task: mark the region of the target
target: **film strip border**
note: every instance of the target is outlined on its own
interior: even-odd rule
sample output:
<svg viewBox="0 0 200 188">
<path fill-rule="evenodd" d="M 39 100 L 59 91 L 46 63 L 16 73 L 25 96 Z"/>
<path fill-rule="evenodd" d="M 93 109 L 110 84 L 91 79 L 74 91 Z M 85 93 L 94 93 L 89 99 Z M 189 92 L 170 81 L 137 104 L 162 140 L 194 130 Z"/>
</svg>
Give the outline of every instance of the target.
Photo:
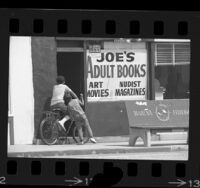
<svg viewBox="0 0 200 188">
<path fill-rule="evenodd" d="M 193 13 L 155 12 L 110 11 L 62 11 L 50 10 L 46 11 L 40 10 L 2 10 L 0 19 L 2 24 L 2 29 L 1 34 L 8 36 L 12 35 L 21 36 L 25 35 L 32 36 L 53 36 L 76 37 L 119 37 L 164 38 L 188 38 L 192 39 L 192 46 L 196 47 L 199 40 L 197 37 L 199 30 L 197 26 L 198 20 Z M 195 134 L 191 135 L 192 132 L 198 132 L 198 128 L 192 127 L 189 139 L 190 143 L 189 162 L 165 161 L 126 161 L 92 160 L 86 160 L 30 159 L 8 159 L 5 138 L 1 138 L 4 144 L 1 148 L 3 152 L 1 155 L 1 161 L 5 161 L 1 165 L 0 184 L 5 184 L 9 183 L 13 184 L 52 185 L 64 185 L 64 179 L 69 179 L 75 177 L 81 178 L 85 177 L 94 178 L 101 172 L 105 175 L 108 172 L 105 178 L 99 180 L 111 179 L 110 185 L 115 184 L 110 172 L 120 180 L 118 185 L 129 186 L 156 186 L 169 187 L 168 180 L 175 181 L 179 178 L 189 182 L 193 185 L 199 186 L 198 182 L 200 176 L 200 172 L 198 156 L 192 143 L 195 141 Z M 196 48 L 192 48 L 195 52 L 193 56 L 194 63 L 198 58 Z M 7 116 L 7 112 L 1 111 L 2 117 Z M 1 132 L 6 136 L 6 125 Z M 195 117 L 199 117 L 197 113 L 191 114 L 195 121 Z M 199 96 L 193 95 L 194 101 Z M 6 48 L 1 51 L 8 53 Z M 6 124 L 6 119 L 1 122 Z M 114 173 L 118 171 L 119 176 Z M 4 42 L 9 40 L 6 37 Z"/>
<path fill-rule="evenodd" d="M 145 161 L 141 163 L 136 162 L 131 162 L 125 163 L 121 161 L 117 161 L 113 162 L 109 161 L 93 161 L 77 160 L 73 161 L 69 160 L 57 160 L 41 159 L 13 160 L 11 159 L 7 161 L 6 170 L 7 173 L 6 178 L 1 176 L 0 182 L 2 184 L 6 184 L 7 180 L 12 180 L 12 184 L 18 184 L 18 178 L 23 177 L 23 184 L 27 184 L 38 185 L 69 185 L 69 180 L 79 180 L 81 185 L 89 185 L 93 187 L 104 186 L 111 186 L 117 183 L 118 186 L 142 186 L 152 186 L 159 185 L 163 187 L 170 186 L 171 182 L 172 187 L 177 184 L 173 184 L 173 179 L 175 183 L 178 178 L 177 186 L 179 183 L 188 183 L 192 184 L 197 185 L 198 179 L 187 179 L 188 175 L 191 175 L 189 170 L 189 166 L 182 162 L 178 162 L 174 164 L 170 164 L 165 162 L 155 162 Z M 141 181 L 143 179 L 146 181 Z M 155 185 L 155 180 L 157 182 Z"/>
<path fill-rule="evenodd" d="M 13 35 L 20 35 L 24 34 L 32 36 L 33 35 L 37 36 L 38 35 L 43 36 L 45 35 L 50 36 L 56 35 L 58 36 L 63 35 L 67 37 L 74 37 L 81 36 L 88 37 L 92 36 L 99 37 L 118 37 L 122 36 L 129 37 L 150 37 L 185 38 L 191 34 L 189 24 L 191 20 L 189 17 L 191 17 L 192 13 L 188 13 L 162 12 L 149 12 L 115 11 L 110 12 L 108 11 L 102 11 L 96 10 L 92 11 L 71 11 L 73 10 L 67 12 L 63 10 L 58 11 L 54 10 L 45 10 L 49 12 L 46 16 L 44 12 L 37 10 L 11 10 L 3 12 L 4 16 L 8 16 L 9 26 L 9 33 Z"/>
<path fill-rule="evenodd" d="M 34 160 L 30 162 L 29 166 L 31 167 L 30 169 L 30 173 L 33 175 L 41 175 L 42 173 L 42 165 L 41 161 L 35 160 Z M 17 161 L 13 160 L 9 160 L 7 163 L 7 174 L 10 175 L 16 175 L 20 172 L 18 172 L 19 168 L 17 166 Z M 162 176 L 162 164 L 158 162 L 155 162 L 151 164 L 151 168 L 152 170 L 150 174 L 153 177 L 158 177 Z M 58 161 L 55 163 L 55 167 L 53 171 L 51 171 L 55 173 L 55 175 L 65 175 L 66 171 L 65 172 L 66 166 L 65 168 L 66 162 L 62 161 Z M 126 175 L 129 176 L 137 176 L 138 174 L 138 164 L 135 162 L 131 162 L 127 164 L 127 170 Z M 177 177 L 185 177 L 186 173 L 185 171 L 186 169 L 186 164 L 180 162 L 175 165 L 175 174 L 173 174 Z M 82 161 L 80 162 L 79 163 L 79 175 L 84 176 L 90 175 L 89 174 L 90 164 L 87 162 Z M 113 167 L 113 163 L 111 162 L 105 162 L 104 164 L 104 168 L 111 166 Z"/>
<path fill-rule="evenodd" d="M 102 24 L 102 25 L 104 29 L 104 34 L 107 35 L 114 35 L 117 33 L 118 27 L 117 29 L 117 24 L 115 20 L 106 20 L 104 24 Z M 81 20 L 80 23 L 80 28 L 81 34 L 89 35 L 93 33 L 94 29 L 93 27 L 93 23 L 91 20 L 87 19 L 88 20 Z M 43 19 L 34 19 L 32 22 L 32 32 L 35 34 L 41 34 L 46 31 L 45 30 L 44 26 L 45 24 Z M 57 34 L 67 34 L 69 29 L 69 21 L 66 19 L 59 19 L 56 26 L 57 30 Z M 158 20 L 153 22 L 153 34 L 157 36 L 161 36 L 165 34 L 164 31 L 165 33 L 164 21 L 163 21 Z M 136 20 L 133 20 L 129 22 L 129 34 L 132 35 L 139 35 L 141 31 L 141 28 L 140 21 Z M 11 34 L 15 34 L 20 33 L 20 20 L 16 18 L 11 18 L 9 22 L 9 30 Z M 188 32 L 188 22 L 186 21 L 178 21 L 177 26 L 177 34 L 180 36 L 187 36 Z M 151 29 L 150 32 L 152 32 Z"/>
</svg>

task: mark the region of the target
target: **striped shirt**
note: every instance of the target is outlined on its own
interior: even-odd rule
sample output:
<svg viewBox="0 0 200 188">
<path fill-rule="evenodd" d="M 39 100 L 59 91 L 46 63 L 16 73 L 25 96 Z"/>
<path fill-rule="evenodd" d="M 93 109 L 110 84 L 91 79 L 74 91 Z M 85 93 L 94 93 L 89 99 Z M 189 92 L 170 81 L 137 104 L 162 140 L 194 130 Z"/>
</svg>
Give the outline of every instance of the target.
<svg viewBox="0 0 200 188">
<path fill-rule="evenodd" d="M 80 105 L 79 99 L 71 99 L 69 103 L 68 104 L 68 110 L 70 114 L 70 117 L 76 121 L 76 120 L 80 119 L 80 116 L 81 118 L 84 113 L 85 115 L 85 113 Z"/>
</svg>

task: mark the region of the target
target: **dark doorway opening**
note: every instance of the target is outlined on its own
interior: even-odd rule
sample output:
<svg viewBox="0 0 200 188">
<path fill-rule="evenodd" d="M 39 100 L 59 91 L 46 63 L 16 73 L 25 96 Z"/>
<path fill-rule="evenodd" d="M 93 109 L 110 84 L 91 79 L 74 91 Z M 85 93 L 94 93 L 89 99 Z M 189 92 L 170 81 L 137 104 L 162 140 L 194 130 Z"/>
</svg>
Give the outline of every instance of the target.
<svg viewBox="0 0 200 188">
<path fill-rule="evenodd" d="M 72 89 L 76 94 L 79 98 L 80 97 L 80 93 L 83 93 L 84 96 L 84 53 L 82 52 L 58 52 L 57 55 L 57 73 L 58 75 L 62 75 L 64 76 L 66 81 L 66 85 Z M 75 124 L 72 127 L 71 131 L 69 132 L 69 136 L 72 136 L 72 131 Z M 65 125 L 67 127 L 69 122 L 66 122 Z"/>
<path fill-rule="evenodd" d="M 62 75 L 65 77 L 66 81 L 66 85 L 67 85 L 76 93 L 79 98 L 81 92 L 82 93 L 84 94 L 84 57 L 83 52 L 60 52 L 58 53 L 57 54 L 57 71 L 58 75 Z"/>
</svg>

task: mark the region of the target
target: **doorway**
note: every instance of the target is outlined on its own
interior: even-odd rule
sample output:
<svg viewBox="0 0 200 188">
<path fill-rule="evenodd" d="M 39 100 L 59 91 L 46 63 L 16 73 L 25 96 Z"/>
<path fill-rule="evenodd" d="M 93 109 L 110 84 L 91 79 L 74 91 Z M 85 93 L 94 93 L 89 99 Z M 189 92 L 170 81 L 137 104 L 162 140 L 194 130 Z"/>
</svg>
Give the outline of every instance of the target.
<svg viewBox="0 0 200 188">
<path fill-rule="evenodd" d="M 84 96 L 84 53 L 82 52 L 58 52 L 57 55 L 57 73 L 58 75 L 62 75 L 64 76 L 66 81 L 66 85 L 74 91 L 79 98 L 80 98 L 80 94 L 81 92 Z M 72 128 L 69 133 L 69 136 L 72 136 L 72 131 L 75 124 L 71 126 L 73 127 Z M 68 122 L 66 122 L 65 124 L 66 128 L 68 126 Z"/>
<path fill-rule="evenodd" d="M 58 52 L 57 55 L 57 71 L 58 75 L 62 75 L 64 76 L 66 81 L 66 85 L 67 85 L 75 92 L 78 97 L 79 97 L 81 92 L 82 93 L 84 94 L 84 56 L 83 52 Z"/>
</svg>

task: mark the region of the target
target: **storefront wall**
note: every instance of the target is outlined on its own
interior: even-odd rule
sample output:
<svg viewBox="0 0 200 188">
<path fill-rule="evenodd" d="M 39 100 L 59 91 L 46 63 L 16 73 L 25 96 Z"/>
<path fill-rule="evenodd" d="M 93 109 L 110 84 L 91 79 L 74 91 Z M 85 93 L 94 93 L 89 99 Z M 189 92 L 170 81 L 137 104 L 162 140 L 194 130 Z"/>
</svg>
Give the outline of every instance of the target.
<svg viewBox="0 0 200 188">
<path fill-rule="evenodd" d="M 172 127 L 174 128 L 166 131 L 178 130 L 182 132 L 181 128 L 189 126 L 189 66 L 190 60 L 188 47 L 189 43 L 176 43 L 176 49 L 169 53 L 164 54 L 162 61 L 168 61 L 172 64 L 173 63 L 169 57 L 170 55 L 175 57 L 179 64 L 175 66 L 173 65 L 168 65 L 164 67 L 170 68 L 174 71 L 177 69 L 182 71 L 176 72 L 172 75 L 165 75 L 166 79 L 169 77 L 169 87 L 165 87 L 162 82 L 159 85 L 160 88 L 156 88 L 155 79 L 157 75 L 154 58 L 156 52 L 151 47 L 152 42 L 147 42 L 145 46 L 146 53 L 142 56 L 146 58 L 147 72 L 145 84 L 146 92 L 146 97 L 140 96 L 126 96 L 122 98 L 110 97 L 106 98 L 104 93 L 104 98 L 98 97 L 96 99 L 89 96 L 89 99 L 87 105 L 87 113 L 95 134 L 98 136 L 110 136 L 129 135 L 129 126 L 139 126 L 138 122 L 133 120 L 139 118 L 140 127 L 146 125 L 150 127 L 158 125 L 158 129 L 165 127 Z M 135 43 L 132 45 L 136 48 L 131 51 L 140 54 L 145 49 L 141 47 L 143 43 Z M 106 86 L 121 79 L 116 78 L 113 82 L 111 78 L 102 80 L 103 84 L 96 84 L 96 89 L 99 89 L 98 86 L 103 85 L 105 80 Z M 123 49 L 120 45 L 110 44 L 109 48 L 114 50 L 112 52 L 119 51 L 119 48 Z M 167 92 L 176 92 L 177 96 L 166 97 Z M 169 115 L 169 119 L 163 120 L 159 116 L 164 117 Z M 87 89 L 91 89 L 92 84 L 87 83 Z M 178 92 L 171 86 L 177 83 L 176 87 L 179 92 Z M 91 64 L 99 65 L 94 60 Z M 135 107 L 136 115 L 132 112 Z M 137 80 L 137 78 L 133 77 L 132 81 Z M 101 65 L 104 63 L 108 66 L 110 66 L 103 61 Z M 131 46 L 126 49 L 131 50 Z M 107 88 L 112 88 L 112 84 Z M 167 45 L 171 45 L 171 43 L 167 43 Z M 132 78 L 128 78 L 129 82 Z M 99 55 L 94 54 L 94 57 Z M 166 123 L 163 126 L 163 121 Z M 124 80 L 127 80 L 126 76 Z M 160 111 L 156 110 L 160 108 Z M 105 89 L 104 86 L 101 88 Z M 178 88 L 183 88 L 182 90 Z"/>
<path fill-rule="evenodd" d="M 129 127 L 127 113 L 126 109 L 125 102 L 107 102 L 103 103 L 91 103 L 87 104 L 87 115 L 89 119 L 90 124 L 95 136 L 117 136 L 128 135 L 129 133 Z"/>
<path fill-rule="evenodd" d="M 34 114 L 34 136 L 35 138 L 39 138 L 39 127 L 42 117 L 42 112 L 46 110 L 49 110 L 51 95 L 52 95 L 52 89 L 56 79 L 57 73 L 56 46 L 56 42 L 54 37 L 32 37 L 32 44 L 31 42 L 32 50 L 32 55 L 33 73 L 33 77 L 34 97 L 35 101 L 34 106 L 35 107 Z"/>
<path fill-rule="evenodd" d="M 143 100 L 147 99 L 147 71 L 148 58 L 147 53 L 147 46 L 145 42 L 139 43 L 124 43 L 104 42 L 104 49 L 99 53 L 94 53 L 87 51 L 86 60 L 87 72 L 86 73 L 87 97 L 86 112 L 88 116 L 91 126 L 95 136 L 116 136 L 129 135 L 129 122 L 125 103 L 128 99 L 130 103 L 134 103 L 135 100 Z M 98 72 L 103 72 L 106 74 L 99 75 Z M 122 86 L 125 82 L 126 86 Z M 125 70 L 129 70 L 128 72 Z"/>
</svg>

